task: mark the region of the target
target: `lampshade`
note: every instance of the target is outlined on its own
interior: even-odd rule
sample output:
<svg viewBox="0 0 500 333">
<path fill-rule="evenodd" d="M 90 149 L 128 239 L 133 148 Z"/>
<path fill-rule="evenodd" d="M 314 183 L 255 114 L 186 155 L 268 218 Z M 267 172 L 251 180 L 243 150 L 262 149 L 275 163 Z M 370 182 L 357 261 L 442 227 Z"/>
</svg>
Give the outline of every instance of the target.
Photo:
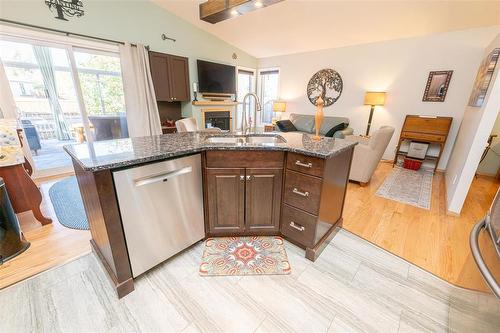
<svg viewBox="0 0 500 333">
<path fill-rule="evenodd" d="M 273 112 L 285 112 L 286 110 L 286 102 L 284 101 L 278 100 L 273 102 Z"/>
<path fill-rule="evenodd" d="M 386 93 L 384 92 L 366 92 L 365 94 L 364 105 L 376 105 L 380 106 L 384 105 Z"/>
</svg>

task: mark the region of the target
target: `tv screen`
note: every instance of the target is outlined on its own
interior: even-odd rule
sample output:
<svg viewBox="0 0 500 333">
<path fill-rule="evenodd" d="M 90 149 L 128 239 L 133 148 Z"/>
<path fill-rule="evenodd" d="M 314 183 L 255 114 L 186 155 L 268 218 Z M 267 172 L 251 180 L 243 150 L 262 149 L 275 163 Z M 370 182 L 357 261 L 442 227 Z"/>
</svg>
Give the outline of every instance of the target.
<svg viewBox="0 0 500 333">
<path fill-rule="evenodd" d="M 235 67 L 233 66 L 215 63 L 201 60 L 197 60 L 199 92 L 202 93 L 211 93 L 232 94 L 236 94 L 235 73 Z"/>
</svg>

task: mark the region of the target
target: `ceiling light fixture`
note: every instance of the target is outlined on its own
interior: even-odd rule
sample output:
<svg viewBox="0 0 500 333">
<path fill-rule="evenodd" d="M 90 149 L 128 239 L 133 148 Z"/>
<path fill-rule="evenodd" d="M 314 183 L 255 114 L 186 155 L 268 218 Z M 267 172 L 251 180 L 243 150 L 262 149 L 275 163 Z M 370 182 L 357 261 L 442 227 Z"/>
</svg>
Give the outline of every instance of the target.
<svg viewBox="0 0 500 333">
<path fill-rule="evenodd" d="M 263 9 L 285 0 L 208 0 L 199 4 L 199 11 L 200 19 L 213 24 L 244 15 L 253 11 Z"/>
</svg>

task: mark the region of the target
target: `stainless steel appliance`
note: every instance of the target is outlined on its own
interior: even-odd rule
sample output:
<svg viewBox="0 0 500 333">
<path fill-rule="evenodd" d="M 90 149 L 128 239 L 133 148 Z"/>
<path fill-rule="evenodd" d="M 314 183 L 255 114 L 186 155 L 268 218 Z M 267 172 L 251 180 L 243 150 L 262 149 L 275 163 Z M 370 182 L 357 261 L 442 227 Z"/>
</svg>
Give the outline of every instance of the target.
<svg viewBox="0 0 500 333">
<path fill-rule="evenodd" d="M 205 237 L 204 225 L 201 162 L 200 154 L 190 156 L 118 171 L 113 174 L 122 220 L 133 276 L 137 276 Z"/>
<path fill-rule="evenodd" d="M 481 274 L 487 284 L 498 299 L 500 299 L 500 286 L 498 282 L 500 278 L 500 189 L 494 199 L 491 207 L 484 219 L 475 225 L 470 234 L 470 241 L 471 251 Z"/>
</svg>

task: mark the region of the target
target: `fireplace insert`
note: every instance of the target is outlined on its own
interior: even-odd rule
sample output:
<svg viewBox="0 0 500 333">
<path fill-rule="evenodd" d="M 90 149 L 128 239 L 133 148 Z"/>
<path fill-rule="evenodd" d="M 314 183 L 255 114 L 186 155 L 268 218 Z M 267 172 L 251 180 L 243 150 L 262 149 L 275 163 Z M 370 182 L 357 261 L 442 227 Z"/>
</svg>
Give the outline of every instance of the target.
<svg viewBox="0 0 500 333">
<path fill-rule="evenodd" d="M 204 123 L 205 128 L 209 128 L 214 127 L 220 128 L 221 130 L 225 130 L 229 131 L 231 128 L 230 124 L 231 120 L 231 112 L 229 111 L 221 111 L 211 112 L 207 111 L 209 112 L 205 112 L 205 125 Z"/>
</svg>

